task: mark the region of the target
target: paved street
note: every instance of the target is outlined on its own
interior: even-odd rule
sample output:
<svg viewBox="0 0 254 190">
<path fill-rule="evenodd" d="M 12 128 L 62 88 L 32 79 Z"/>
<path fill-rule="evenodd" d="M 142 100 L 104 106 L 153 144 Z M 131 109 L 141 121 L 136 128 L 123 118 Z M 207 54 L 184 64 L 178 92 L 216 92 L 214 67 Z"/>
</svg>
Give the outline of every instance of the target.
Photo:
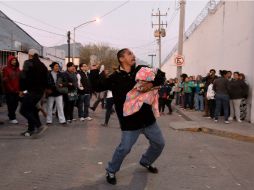
<svg viewBox="0 0 254 190">
<path fill-rule="evenodd" d="M 183 131 L 177 131 L 170 128 L 170 122 L 179 123 L 187 121 L 176 113 L 163 116 L 158 120 L 166 140 L 166 145 L 162 155 L 155 164 L 160 170 L 159 174 L 150 174 L 138 164 L 141 155 L 145 150 L 148 144 L 145 138 L 141 136 L 131 152 L 125 160 L 120 171 L 117 174 L 118 184 L 114 186 L 107 184 L 105 180 L 105 171 L 104 169 L 111 158 L 113 152 L 120 139 L 120 132 L 115 113 L 110 121 L 110 127 L 106 128 L 99 125 L 103 122 L 104 114 L 104 110 L 99 109 L 90 115 L 95 119 L 90 122 L 83 122 L 77 121 L 65 127 L 58 125 L 52 125 L 41 139 L 37 139 L 25 138 L 18 135 L 25 129 L 25 120 L 20 116 L 17 118 L 23 123 L 16 126 L 8 124 L 0 127 L 0 190 L 7 190 L 105 190 L 109 189 L 128 190 L 202 190 L 208 189 L 219 190 L 253 190 L 254 182 L 254 143 L 239 141 L 233 139 L 206 134 Z M 0 117 L 6 119 L 5 113 L 1 107 Z"/>
</svg>

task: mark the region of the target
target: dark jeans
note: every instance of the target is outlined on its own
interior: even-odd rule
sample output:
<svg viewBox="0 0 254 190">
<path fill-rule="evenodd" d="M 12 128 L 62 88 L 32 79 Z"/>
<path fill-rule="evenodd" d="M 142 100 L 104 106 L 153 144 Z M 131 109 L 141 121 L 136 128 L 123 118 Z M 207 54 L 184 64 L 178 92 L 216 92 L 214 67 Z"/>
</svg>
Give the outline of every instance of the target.
<svg viewBox="0 0 254 190">
<path fill-rule="evenodd" d="M 208 100 L 208 104 L 210 116 L 212 118 L 216 117 L 215 116 L 215 110 L 216 104 L 215 99 L 212 99 Z"/>
<path fill-rule="evenodd" d="M 41 126 L 41 122 L 39 116 L 39 111 L 36 105 L 39 102 L 43 95 L 43 93 L 40 93 L 33 92 L 25 94 L 23 98 L 22 97 L 22 102 L 20 110 L 21 115 L 22 115 L 27 119 L 28 123 L 28 131 L 33 131 Z"/>
<path fill-rule="evenodd" d="M 113 97 L 111 98 L 106 98 L 106 107 L 105 122 L 106 126 L 107 125 L 109 121 L 110 117 L 111 116 L 114 103 Z"/>
<path fill-rule="evenodd" d="M 165 105 L 168 107 L 169 113 L 172 113 L 172 109 L 171 105 L 172 101 L 171 99 L 159 98 L 159 112 L 164 112 L 165 109 Z"/>
<path fill-rule="evenodd" d="M 192 103 L 191 97 L 192 99 L 191 94 L 192 93 L 184 93 L 184 107 L 186 110 L 187 106 L 188 105 L 191 110 L 193 108 L 192 105 L 191 101 Z"/>
<path fill-rule="evenodd" d="M 66 95 L 63 96 L 64 104 L 64 111 L 65 119 L 68 120 L 72 120 L 73 118 L 73 114 L 75 103 L 77 101 L 73 100 L 75 101 L 70 101 L 68 100 L 68 96 Z"/>
<path fill-rule="evenodd" d="M 166 102 L 166 106 L 168 107 L 169 113 L 172 113 L 172 106 L 171 108 L 172 99 L 167 99 Z"/>
<path fill-rule="evenodd" d="M 223 108 L 224 116 L 225 121 L 228 121 L 229 113 L 229 96 L 227 95 L 220 94 L 216 94 L 215 98 L 216 100 L 215 116 L 216 121 L 218 118 L 219 115 L 220 117 L 221 107 Z"/>
<path fill-rule="evenodd" d="M 159 112 L 164 112 L 165 106 L 165 102 L 164 98 L 159 98 Z"/>
<path fill-rule="evenodd" d="M 16 112 L 19 102 L 19 94 L 17 93 L 6 93 L 6 101 L 8 110 L 8 114 L 9 120 L 12 120 L 16 119 Z"/>
<path fill-rule="evenodd" d="M 82 94 L 84 95 L 79 95 L 78 102 L 78 114 L 79 118 L 83 117 L 85 118 L 89 116 L 90 99 L 90 94 Z"/>
</svg>

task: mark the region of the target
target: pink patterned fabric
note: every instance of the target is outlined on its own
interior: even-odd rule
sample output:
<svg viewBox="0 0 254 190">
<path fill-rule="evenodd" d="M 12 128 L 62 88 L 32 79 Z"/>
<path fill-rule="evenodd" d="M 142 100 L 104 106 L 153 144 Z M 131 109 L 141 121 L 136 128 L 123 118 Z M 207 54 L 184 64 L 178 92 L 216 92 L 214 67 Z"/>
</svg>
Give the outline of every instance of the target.
<svg viewBox="0 0 254 190">
<path fill-rule="evenodd" d="M 153 89 L 147 92 L 141 92 L 141 85 L 148 82 L 154 81 L 154 80 L 157 70 L 146 67 L 143 67 L 137 72 L 135 80 L 137 81 L 137 83 L 132 90 L 127 93 L 126 98 L 123 109 L 123 114 L 124 116 L 128 116 L 133 114 L 139 111 L 143 104 L 144 103 L 151 105 L 152 105 L 153 111 L 155 116 L 159 118 L 158 101 L 158 89 Z"/>
</svg>

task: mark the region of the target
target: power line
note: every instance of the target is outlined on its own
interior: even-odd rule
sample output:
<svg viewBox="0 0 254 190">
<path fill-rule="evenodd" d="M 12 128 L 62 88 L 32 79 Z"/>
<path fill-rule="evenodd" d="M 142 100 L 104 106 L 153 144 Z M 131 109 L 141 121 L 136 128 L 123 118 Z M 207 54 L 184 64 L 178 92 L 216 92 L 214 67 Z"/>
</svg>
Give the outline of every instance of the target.
<svg viewBox="0 0 254 190">
<path fill-rule="evenodd" d="M 11 6 L 6 4 L 7 3 L 0 2 L 0 3 L 9 8 L 16 11 L 17 12 L 23 15 L 39 22 L 46 25 L 61 31 L 65 30 L 66 29 L 62 29 L 55 26 L 49 24 L 39 19 L 33 17 L 29 15 L 24 13 L 17 9 Z"/>
<path fill-rule="evenodd" d="M 56 35 L 61 36 L 67 36 L 65 35 L 56 33 L 43 29 L 32 26 L 18 21 L 12 20 L 3 16 L 0 15 L 0 17 L 7 20 L 12 21 L 19 24 L 32 28 L 37 30 L 45 32 Z"/>
<path fill-rule="evenodd" d="M 110 14 L 120 8 L 126 4 L 130 2 L 130 0 L 127 1 L 116 7 L 111 10 L 105 14 L 100 17 L 101 18 L 108 16 Z"/>
</svg>

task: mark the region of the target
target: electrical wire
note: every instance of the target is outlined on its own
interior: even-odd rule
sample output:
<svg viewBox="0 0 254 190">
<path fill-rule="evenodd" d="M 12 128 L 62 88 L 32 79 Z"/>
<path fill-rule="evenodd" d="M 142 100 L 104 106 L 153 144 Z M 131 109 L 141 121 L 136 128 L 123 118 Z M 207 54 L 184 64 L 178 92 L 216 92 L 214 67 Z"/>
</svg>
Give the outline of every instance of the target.
<svg viewBox="0 0 254 190">
<path fill-rule="evenodd" d="M 0 3 L 9 8 L 21 14 L 34 20 L 46 25 L 56 29 L 60 31 L 66 30 L 61 28 L 60 28 L 49 24 L 39 19 L 33 17 L 27 14 L 26 14 L 19 10 L 11 6 L 6 4 L 7 3 L 1 2 Z"/>
<path fill-rule="evenodd" d="M 107 16 L 113 12 L 120 8 L 126 4 L 130 2 L 130 0 L 127 1 L 116 7 L 111 10 L 100 17 L 99 16 L 100 19 Z"/>
<path fill-rule="evenodd" d="M 14 22 L 28 27 L 41 31 L 56 35 L 61 36 L 67 36 L 65 35 L 53 32 L 43 29 L 32 26 L 18 21 L 12 20 L 6 17 L 0 15 L 1 18 Z"/>
</svg>

